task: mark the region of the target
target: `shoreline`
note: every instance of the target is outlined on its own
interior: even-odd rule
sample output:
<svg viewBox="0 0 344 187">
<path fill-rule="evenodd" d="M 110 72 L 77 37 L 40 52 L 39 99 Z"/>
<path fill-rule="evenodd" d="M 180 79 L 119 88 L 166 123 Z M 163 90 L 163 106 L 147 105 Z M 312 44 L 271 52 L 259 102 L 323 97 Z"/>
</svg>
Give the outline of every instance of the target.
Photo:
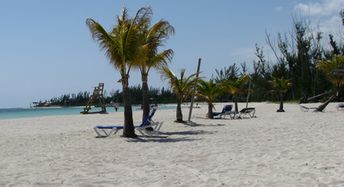
<svg viewBox="0 0 344 187">
<path fill-rule="evenodd" d="M 38 107 L 36 108 L 12 108 L 0 109 L 0 122 L 1 120 L 10 119 L 15 119 L 32 118 L 48 116 L 62 116 L 79 115 L 83 108 L 84 107 Z M 176 105 L 174 104 L 160 104 L 161 110 L 171 110 Z M 134 111 L 139 111 L 141 110 L 140 105 L 132 105 L 133 112 Z M 108 114 L 109 113 L 116 113 L 114 107 L 107 107 Z M 123 113 L 124 108 L 121 106 L 117 112 L 118 113 Z M 96 111 L 100 109 L 99 107 L 91 107 Z M 88 114 L 91 115 L 95 115 L 93 114 Z"/>
</svg>

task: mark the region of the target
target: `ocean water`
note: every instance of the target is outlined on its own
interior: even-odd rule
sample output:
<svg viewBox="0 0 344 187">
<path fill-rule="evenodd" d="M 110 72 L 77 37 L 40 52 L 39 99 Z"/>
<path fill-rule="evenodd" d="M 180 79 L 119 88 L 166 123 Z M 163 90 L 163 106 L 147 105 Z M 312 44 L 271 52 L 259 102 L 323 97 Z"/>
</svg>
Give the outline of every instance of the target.
<svg viewBox="0 0 344 187">
<path fill-rule="evenodd" d="M 40 117 L 46 116 L 67 115 L 79 115 L 77 114 L 83 115 L 79 112 L 83 111 L 83 107 L 47 107 L 45 108 L 11 108 L 1 109 L 0 107 L 0 120 L 3 119 L 14 119 L 21 118 Z M 174 109 L 177 107 L 174 105 L 159 105 L 158 110 L 169 110 Z M 115 112 L 114 107 L 107 107 L 107 112 L 109 113 L 113 113 Z M 135 111 L 141 110 L 139 105 L 133 105 L 132 109 Z M 117 112 L 123 112 L 125 108 L 121 107 L 120 106 Z M 90 111 L 100 111 L 100 108 L 95 107 Z"/>
</svg>

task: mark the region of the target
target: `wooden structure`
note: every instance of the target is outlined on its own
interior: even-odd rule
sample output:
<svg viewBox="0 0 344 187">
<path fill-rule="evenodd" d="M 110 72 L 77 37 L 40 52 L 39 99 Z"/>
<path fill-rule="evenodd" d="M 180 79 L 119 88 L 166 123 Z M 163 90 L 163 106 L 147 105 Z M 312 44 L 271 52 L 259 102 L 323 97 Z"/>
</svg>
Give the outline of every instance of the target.
<svg viewBox="0 0 344 187">
<path fill-rule="evenodd" d="M 93 94 L 91 96 L 84 109 L 79 113 L 84 114 L 89 114 L 100 113 L 104 114 L 107 113 L 106 110 L 106 106 L 103 93 L 104 93 L 104 83 L 99 83 L 99 85 L 95 87 L 94 88 Z M 100 108 L 101 106 L 101 110 L 99 111 L 94 112 L 90 112 L 92 105 L 98 101 L 99 103 Z"/>
</svg>

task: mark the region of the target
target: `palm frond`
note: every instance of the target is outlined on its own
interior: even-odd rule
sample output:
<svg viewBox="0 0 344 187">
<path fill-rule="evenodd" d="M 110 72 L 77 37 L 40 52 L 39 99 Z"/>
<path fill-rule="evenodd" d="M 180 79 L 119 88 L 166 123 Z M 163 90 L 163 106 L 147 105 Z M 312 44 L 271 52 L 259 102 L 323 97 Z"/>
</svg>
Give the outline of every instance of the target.
<svg viewBox="0 0 344 187">
<path fill-rule="evenodd" d="M 178 100 L 180 100 L 182 103 L 185 99 L 185 98 L 189 97 L 192 92 L 193 94 L 193 89 L 197 81 L 195 78 L 195 74 L 189 75 L 191 76 L 186 76 L 185 71 L 185 69 L 181 69 L 180 72 L 180 76 L 178 77 L 166 66 L 165 66 L 160 69 L 162 77 L 168 80 L 171 88 L 176 95 Z"/>
<path fill-rule="evenodd" d="M 112 33 L 108 33 L 99 23 L 94 20 L 90 18 L 89 17 L 86 21 L 86 23 L 92 35 L 93 40 L 97 41 L 99 44 L 101 49 L 104 50 L 105 50 L 106 55 L 110 60 L 111 63 L 115 64 L 119 59 L 115 57 L 116 50 L 118 49 L 117 41 L 113 39 Z"/>
</svg>

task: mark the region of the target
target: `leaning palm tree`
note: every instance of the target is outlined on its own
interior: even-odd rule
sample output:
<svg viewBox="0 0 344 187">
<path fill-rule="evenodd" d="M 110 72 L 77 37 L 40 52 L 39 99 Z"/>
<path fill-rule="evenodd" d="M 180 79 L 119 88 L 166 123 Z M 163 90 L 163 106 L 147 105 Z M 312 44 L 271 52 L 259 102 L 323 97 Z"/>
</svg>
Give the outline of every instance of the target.
<svg viewBox="0 0 344 187">
<path fill-rule="evenodd" d="M 249 76 L 247 75 L 241 75 L 239 78 L 235 79 L 227 80 L 229 79 L 222 81 L 221 85 L 225 91 L 226 92 L 232 95 L 232 99 L 235 105 L 235 112 L 238 113 L 238 105 L 237 100 L 238 94 L 244 91 L 244 90 L 243 86 L 246 84 L 249 79 Z"/>
<path fill-rule="evenodd" d="M 205 99 L 208 104 L 208 110 L 207 117 L 211 119 L 213 119 L 213 110 L 214 106 L 213 103 L 217 97 L 221 94 L 222 90 L 221 87 L 212 80 L 206 81 L 201 79 L 201 80 L 198 81 L 197 92 L 197 96 L 201 97 L 201 98 Z"/>
<path fill-rule="evenodd" d="M 139 50 L 138 33 L 143 27 L 149 19 L 151 13 L 148 8 L 142 8 L 138 10 L 135 17 L 131 18 L 128 15 L 128 11 L 124 7 L 122 14 L 117 17 L 117 25 L 114 26 L 110 32 L 107 32 L 99 23 L 89 17 L 86 21 L 86 23 L 90 30 L 93 39 L 99 43 L 101 49 L 105 51 L 106 56 L 108 57 L 109 61 L 114 67 L 114 68 L 119 70 L 121 77 L 120 81 L 122 85 L 123 94 L 124 110 L 124 124 L 123 137 L 138 137 L 135 133 L 133 122 L 131 101 L 129 93 L 129 72 L 133 61 L 140 55 Z"/>
<path fill-rule="evenodd" d="M 180 77 L 179 78 L 167 67 L 165 66 L 161 68 L 161 71 L 162 77 L 168 80 L 171 87 L 176 96 L 177 103 L 176 116 L 176 122 L 184 122 L 183 120 L 183 116 L 181 108 L 181 104 L 190 96 L 193 91 L 193 88 L 197 82 L 196 75 L 197 74 L 193 74 L 191 75 L 186 77 L 185 73 L 185 69 L 182 69 L 180 73 Z"/>
<path fill-rule="evenodd" d="M 320 112 L 324 110 L 329 103 L 337 97 L 338 97 L 340 90 L 344 83 L 344 74 L 340 72 L 343 71 L 344 67 L 344 56 L 336 56 L 329 60 L 323 60 L 318 62 L 316 66 L 316 68 L 323 72 L 335 87 L 336 90 L 334 94 L 330 96 L 330 98 L 321 105 L 315 110 Z"/>
<path fill-rule="evenodd" d="M 272 86 L 273 90 L 272 91 L 276 93 L 277 93 L 278 96 L 280 101 L 279 110 L 278 108 L 277 112 L 285 112 L 283 108 L 283 102 L 285 94 L 289 89 L 291 86 L 291 81 L 290 79 L 286 79 L 282 77 L 281 78 L 273 77 L 273 78 L 270 82 Z"/>
<path fill-rule="evenodd" d="M 149 113 L 149 108 L 148 87 L 148 77 L 149 71 L 153 68 L 157 69 L 163 66 L 167 65 L 167 63 L 171 61 L 173 54 L 173 50 L 171 49 L 164 50 L 161 52 L 158 51 L 158 48 L 164 44 L 171 34 L 174 34 L 174 28 L 167 21 L 161 20 L 155 24 L 151 27 L 149 27 L 150 22 L 141 30 L 140 35 L 140 44 L 141 42 L 140 50 L 140 54 L 141 52 L 140 58 L 135 61 L 135 67 L 139 68 L 141 75 L 142 84 L 143 100 L 143 112 L 142 121 Z"/>
</svg>

